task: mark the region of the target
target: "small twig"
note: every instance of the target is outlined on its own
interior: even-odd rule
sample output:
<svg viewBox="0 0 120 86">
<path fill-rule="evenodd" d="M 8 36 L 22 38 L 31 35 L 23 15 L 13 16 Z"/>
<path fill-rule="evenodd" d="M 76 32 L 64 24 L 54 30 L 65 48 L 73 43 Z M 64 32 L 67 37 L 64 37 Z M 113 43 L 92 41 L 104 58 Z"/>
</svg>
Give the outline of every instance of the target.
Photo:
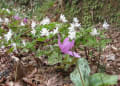
<svg viewBox="0 0 120 86">
<path fill-rule="evenodd" d="M 18 61 L 17 64 L 15 68 L 15 82 L 17 80 L 17 76 L 18 66 Z"/>
<path fill-rule="evenodd" d="M 84 47 L 85 54 L 87 59 L 89 58 L 87 50 L 87 47 Z"/>
</svg>

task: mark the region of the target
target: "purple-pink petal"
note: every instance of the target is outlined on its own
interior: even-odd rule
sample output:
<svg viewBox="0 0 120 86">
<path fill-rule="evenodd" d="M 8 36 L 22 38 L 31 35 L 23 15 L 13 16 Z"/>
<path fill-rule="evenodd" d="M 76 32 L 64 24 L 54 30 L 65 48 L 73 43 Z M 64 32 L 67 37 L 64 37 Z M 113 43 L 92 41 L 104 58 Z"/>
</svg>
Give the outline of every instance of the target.
<svg viewBox="0 0 120 86">
<path fill-rule="evenodd" d="M 75 57 L 79 58 L 80 56 L 75 52 L 70 51 L 70 48 L 71 50 L 74 46 L 74 40 L 70 41 L 69 42 L 69 38 L 65 38 L 62 44 L 61 42 L 61 38 L 59 34 L 58 36 L 58 44 L 61 51 L 62 52 L 65 54 L 68 54 Z"/>
<path fill-rule="evenodd" d="M 25 23 L 27 23 L 27 18 L 24 18 L 23 21 Z"/>
<path fill-rule="evenodd" d="M 16 20 L 20 20 L 20 17 L 18 16 L 14 16 L 15 21 Z"/>
<path fill-rule="evenodd" d="M 75 57 L 80 58 L 81 57 L 78 53 L 70 51 L 69 51 L 65 54 L 68 54 Z"/>
</svg>

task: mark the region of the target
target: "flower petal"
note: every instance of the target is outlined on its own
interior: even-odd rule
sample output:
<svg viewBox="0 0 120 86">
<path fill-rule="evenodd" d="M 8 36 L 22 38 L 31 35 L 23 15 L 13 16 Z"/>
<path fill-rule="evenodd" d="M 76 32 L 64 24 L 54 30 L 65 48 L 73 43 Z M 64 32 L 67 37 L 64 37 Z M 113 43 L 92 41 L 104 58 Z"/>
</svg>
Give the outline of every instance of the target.
<svg viewBox="0 0 120 86">
<path fill-rule="evenodd" d="M 81 56 L 75 52 L 69 51 L 65 54 L 68 54 L 75 57 L 80 58 Z"/>
</svg>

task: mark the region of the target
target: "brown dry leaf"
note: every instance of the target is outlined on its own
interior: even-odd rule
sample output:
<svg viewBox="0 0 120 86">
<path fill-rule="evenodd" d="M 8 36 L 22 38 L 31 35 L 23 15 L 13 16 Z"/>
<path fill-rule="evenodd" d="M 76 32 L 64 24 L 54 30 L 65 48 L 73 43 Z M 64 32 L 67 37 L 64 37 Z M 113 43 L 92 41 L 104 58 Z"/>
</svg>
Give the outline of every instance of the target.
<svg viewBox="0 0 120 86">
<path fill-rule="evenodd" d="M 22 82 L 14 82 L 10 81 L 12 82 L 8 82 L 4 85 L 7 86 L 24 86 Z"/>
<path fill-rule="evenodd" d="M 57 86 L 57 82 L 56 84 L 57 80 L 57 76 L 54 76 L 49 79 L 48 80 L 46 84 L 48 86 Z"/>
<path fill-rule="evenodd" d="M 23 81 L 31 86 L 36 86 L 36 85 L 32 83 L 32 81 L 27 78 L 23 78 Z"/>
</svg>

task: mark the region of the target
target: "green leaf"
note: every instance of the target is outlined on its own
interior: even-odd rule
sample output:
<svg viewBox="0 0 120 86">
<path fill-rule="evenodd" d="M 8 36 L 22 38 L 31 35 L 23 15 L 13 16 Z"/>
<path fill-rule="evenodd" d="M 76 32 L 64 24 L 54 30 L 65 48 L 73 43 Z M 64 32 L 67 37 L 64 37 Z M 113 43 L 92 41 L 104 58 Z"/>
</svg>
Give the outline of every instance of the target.
<svg viewBox="0 0 120 86">
<path fill-rule="evenodd" d="M 10 53 L 14 51 L 14 47 L 12 47 L 6 52 L 9 53 Z"/>
<path fill-rule="evenodd" d="M 89 79 L 90 86 L 106 86 L 113 85 L 117 84 L 118 78 L 118 76 L 116 75 L 109 75 L 102 73 L 97 73 L 95 74 L 90 76 Z"/>
<path fill-rule="evenodd" d="M 43 42 L 48 38 L 44 37 L 40 37 L 42 38 L 38 38 L 37 41 Z"/>
<path fill-rule="evenodd" d="M 53 52 L 48 58 L 48 63 L 51 65 L 58 64 L 56 63 L 62 62 L 62 56 L 60 56 L 57 52 Z"/>
<path fill-rule="evenodd" d="M 88 82 L 90 71 L 90 70 L 87 60 L 83 58 L 80 58 L 77 63 L 77 66 L 74 71 L 70 74 L 70 78 L 75 85 L 75 86 L 89 86 L 89 80 Z M 82 78 L 82 79 L 81 80 L 81 78 Z M 83 84 L 84 82 L 84 85 Z"/>
</svg>

